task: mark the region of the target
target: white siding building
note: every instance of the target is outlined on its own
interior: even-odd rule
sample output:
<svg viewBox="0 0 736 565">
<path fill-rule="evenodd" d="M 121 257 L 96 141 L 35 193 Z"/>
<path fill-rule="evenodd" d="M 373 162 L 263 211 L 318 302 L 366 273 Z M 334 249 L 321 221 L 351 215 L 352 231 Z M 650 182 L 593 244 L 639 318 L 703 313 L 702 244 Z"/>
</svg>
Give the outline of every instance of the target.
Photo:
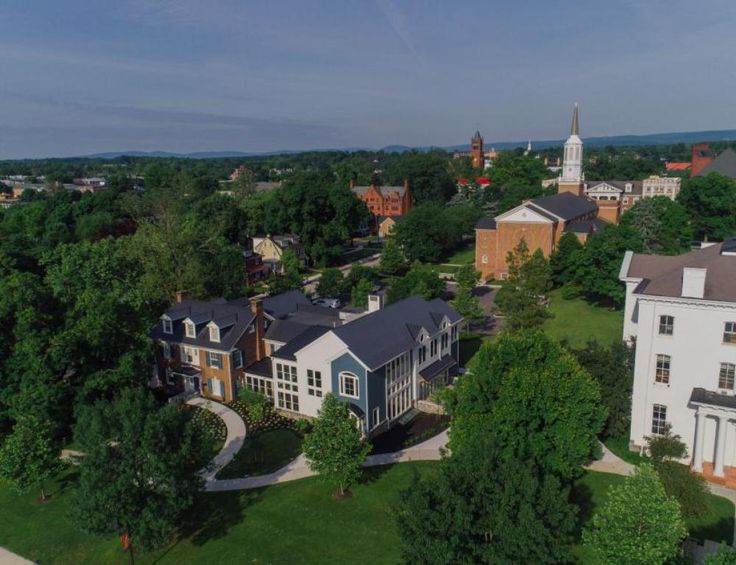
<svg viewBox="0 0 736 565">
<path fill-rule="evenodd" d="M 736 237 L 721 244 L 715 244 L 678 256 L 657 256 L 626 253 L 619 278 L 626 283 L 626 300 L 623 338 L 636 347 L 630 441 L 631 448 L 646 446 L 646 438 L 663 431 L 668 423 L 687 445 L 692 469 L 718 481 L 736 484 L 736 398 L 734 394 L 736 363 Z"/>
</svg>

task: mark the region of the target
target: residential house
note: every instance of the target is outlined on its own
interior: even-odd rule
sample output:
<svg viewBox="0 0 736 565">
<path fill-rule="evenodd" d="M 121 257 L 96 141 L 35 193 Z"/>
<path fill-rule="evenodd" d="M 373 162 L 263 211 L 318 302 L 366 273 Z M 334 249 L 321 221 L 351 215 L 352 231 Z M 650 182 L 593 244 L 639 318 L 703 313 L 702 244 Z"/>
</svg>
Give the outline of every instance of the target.
<svg viewBox="0 0 736 565">
<path fill-rule="evenodd" d="M 269 264 L 263 262 L 263 258 L 260 254 L 248 249 L 243 251 L 244 265 L 244 280 L 246 286 L 252 286 L 261 281 L 267 280 L 270 275 L 271 269 Z"/>
<path fill-rule="evenodd" d="M 229 401 L 237 397 L 239 386 L 242 382 L 243 368 L 265 357 L 263 338 L 265 331 L 265 322 L 262 302 L 243 299 L 228 301 L 221 299 L 206 301 L 189 300 L 185 293 L 178 293 L 176 302 L 160 318 L 150 333 L 150 337 L 156 343 L 156 360 L 154 380 L 156 385 L 172 393 L 187 391 L 218 400 Z"/>
<path fill-rule="evenodd" d="M 378 230 L 377 229 L 379 238 L 384 238 L 388 236 L 392 233 L 397 222 L 402 216 L 382 216 L 377 218 Z"/>
<path fill-rule="evenodd" d="M 381 296 L 371 295 L 367 313 L 351 321 L 342 320 L 339 313 L 323 307 L 321 313 L 310 308 L 294 295 L 274 297 L 276 302 L 263 307 L 280 316 L 269 325 L 265 338 L 270 356 L 245 368 L 245 385 L 272 397 L 278 411 L 316 418 L 325 394 L 332 393 L 349 405 L 350 411 L 360 429 L 367 435 L 375 434 L 391 426 L 418 403 L 427 400 L 434 391 L 450 383 L 457 370 L 459 355 L 458 336 L 462 318 L 452 307 L 440 300 L 427 301 L 420 297 L 411 297 L 383 308 Z"/>
<path fill-rule="evenodd" d="M 282 262 L 283 253 L 288 249 L 292 251 L 300 263 L 306 262 L 306 254 L 298 236 L 292 234 L 276 235 L 269 234 L 264 237 L 252 237 L 252 249 L 261 256 L 263 263 L 268 264 L 272 272 L 282 273 L 283 269 Z"/>
<path fill-rule="evenodd" d="M 736 237 L 722 243 L 706 244 L 703 248 L 677 256 L 658 256 L 626 252 L 619 278 L 627 285 L 623 338 L 636 349 L 631 415 L 630 448 L 640 449 L 646 446 L 647 438 L 663 434 L 668 424 L 688 447 L 688 462 L 693 471 L 704 474 L 708 478 L 736 488 L 736 400 L 734 384 L 736 380 Z"/>
<path fill-rule="evenodd" d="M 366 204 L 372 215 L 376 217 L 387 216 L 401 216 L 407 213 L 411 209 L 413 202 L 409 183 L 406 179 L 403 186 L 380 186 L 373 184 L 366 186 L 355 186 L 352 180 L 350 182 L 350 188 L 354 194 Z"/>
</svg>

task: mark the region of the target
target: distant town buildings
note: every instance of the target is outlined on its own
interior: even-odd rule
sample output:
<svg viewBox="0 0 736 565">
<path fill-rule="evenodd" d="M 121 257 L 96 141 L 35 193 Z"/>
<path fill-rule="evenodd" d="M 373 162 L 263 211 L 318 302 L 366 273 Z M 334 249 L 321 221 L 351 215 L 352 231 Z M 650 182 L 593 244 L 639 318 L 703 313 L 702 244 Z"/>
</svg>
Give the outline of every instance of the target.
<svg viewBox="0 0 736 565">
<path fill-rule="evenodd" d="M 272 235 L 268 234 L 265 236 L 252 237 L 252 250 L 262 258 L 262 262 L 266 264 L 270 267 L 270 271 L 281 274 L 283 271 L 283 266 L 282 262 L 284 252 L 288 249 L 294 254 L 300 263 L 306 262 L 306 254 L 298 236 L 292 234 Z"/>
<path fill-rule="evenodd" d="M 355 195 L 366 204 L 372 215 L 376 217 L 389 216 L 395 217 L 404 215 L 411 209 L 413 202 L 410 186 L 408 180 L 405 180 L 403 186 L 380 186 L 373 184 L 366 186 L 356 186 L 352 180 L 350 182 L 350 188 Z"/>
<path fill-rule="evenodd" d="M 497 153 L 493 147 L 490 151 L 485 151 L 484 146 L 484 140 L 479 131 L 476 131 L 472 138 L 471 138 L 469 151 L 458 151 L 453 154 L 453 158 L 457 159 L 470 156 L 473 168 L 478 169 L 490 168 L 492 159 L 496 157 Z"/>
<path fill-rule="evenodd" d="M 647 438 L 663 434 L 668 426 L 686 443 L 692 470 L 732 488 L 736 487 L 736 401 L 734 384 L 736 380 L 736 237 L 722 243 L 707 244 L 701 249 L 677 256 L 656 256 L 626 252 L 619 277 L 626 285 L 626 296 L 623 338 L 636 348 L 631 417 L 630 448 L 635 449 L 645 448 Z"/>
<path fill-rule="evenodd" d="M 691 161 L 690 176 L 693 177 L 699 175 L 704 168 L 713 161 L 715 157 L 715 153 L 712 151 L 707 143 L 702 143 L 698 144 L 693 144 L 691 149 L 692 153 Z"/>
<path fill-rule="evenodd" d="M 736 180 L 736 152 L 729 147 L 717 156 L 709 149 L 703 149 L 703 145 L 707 148 L 706 144 L 701 144 L 697 154 L 701 155 L 696 173 L 695 166 L 691 172 L 691 176 L 704 176 L 712 173 L 716 173 Z M 695 149 L 693 153 L 695 156 Z"/>
</svg>

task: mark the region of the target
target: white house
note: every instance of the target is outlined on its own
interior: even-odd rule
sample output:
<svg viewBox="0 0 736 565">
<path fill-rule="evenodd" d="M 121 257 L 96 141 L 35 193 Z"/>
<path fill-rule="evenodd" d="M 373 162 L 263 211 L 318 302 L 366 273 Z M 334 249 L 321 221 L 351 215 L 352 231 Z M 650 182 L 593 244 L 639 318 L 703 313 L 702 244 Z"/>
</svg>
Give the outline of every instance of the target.
<svg viewBox="0 0 736 565">
<path fill-rule="evenodd" d="M 736 237 L 678 256 L 655 256 L 626 252 L 619 277 L 627 285 L 623 338 L 636 347 L 630 440 L 633 449 L 646 445 L 646 438 L 663 432 L 666 423 L 687 443 L 691 468 L 714 480 L 736 487 L 736 399 L 734 392 L 736 365 Z"/>
</svg>

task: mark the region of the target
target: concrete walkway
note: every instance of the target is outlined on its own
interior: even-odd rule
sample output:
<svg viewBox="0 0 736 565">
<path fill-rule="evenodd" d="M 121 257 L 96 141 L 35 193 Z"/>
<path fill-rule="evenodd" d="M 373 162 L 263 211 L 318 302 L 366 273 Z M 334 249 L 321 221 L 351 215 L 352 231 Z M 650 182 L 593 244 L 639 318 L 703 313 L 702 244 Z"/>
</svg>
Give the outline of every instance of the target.
<svg viewBox="0 0 736 565">
<path fill-rule="evenodd" d="M 236 479 L 208 481 L 205 486 L 205 491 L 214 492 L 253 489 L 312 476 L 316 474 L 308 466 L 305 456 L 301 454 L 290 463 L 273 473 Z M 401 462 L 429 460 L 439 460 L 441 456 L 441 450 L 448 444 L 448 434 L 446 430 L 436 436 L 414 446 L 396 452 L 367 456 L 364 467 L 385 465 Z"/>
<path fill-rule="evenodd" d="M 1 547 L 0 548 L 0 564 L 5 565 L 33 565 L 33 562 L 26 559 Z"/>
<path fill-rule="evenodd" d="M 634 470 L 634 465 L 627 462 L 612 453 L 605 445 L 601 443 L 602 453 L 602 457 L 585 466 L 585 468 L 592 471 L 609 473 L 621 475 L 628 475 Z"/>
<path fill-rule="evenodd" d="M 186 403 L 189 405 L 205 409 L 219 416 L 225 423 L 227 430 L 227 436 L 223 447 L 215 457 L 207 468 L 202 470 L 201 474 L 208 485 L 215 480 L 216 473 L 231 461 L 242 447 L 246 436 L 246 427 L 244 421 L 237 412 L 220 403 L 199 397 L 190 398 Z"/>
</svg>

